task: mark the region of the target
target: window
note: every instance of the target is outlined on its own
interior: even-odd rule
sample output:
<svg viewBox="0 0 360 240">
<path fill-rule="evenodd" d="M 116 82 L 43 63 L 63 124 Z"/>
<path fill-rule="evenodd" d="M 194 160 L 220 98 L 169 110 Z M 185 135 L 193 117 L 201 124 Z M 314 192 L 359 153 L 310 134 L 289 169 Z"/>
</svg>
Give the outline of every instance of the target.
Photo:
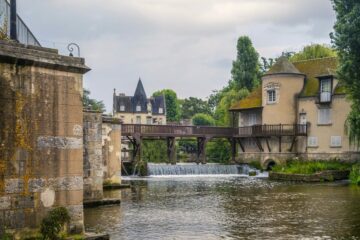
<svg viewBox="0 0 360 240">
<path fill-rule="evenodd" d="M 150 125 L 151 123 L 152 125 L 152 118 L 151 117 L 147 117 L 146 122 L 146 124 Z"/>
<path fill-rule="evenodd" d="M 305 125 L 307 124 L 307 118 L 306 113 L 300 113 L 300 124 Z"/>
<path fill-rule="evenodd" d="M 341 147 L 342 145 L 342 137 L 340 136 L 331 136 L 331 141 L 330 146 L 333 147 Z"/>
<path fill-rule="evenodd" d="M 125 111 L 125 106 L 124 105 L 120 105 L 120 111 Z"/>
<path fill-rule="evenodd" d="M 330 102 L 331 100 L 331 79 L 322 79 L 320 82 L 320 102 Z"/>
<path fill-rule="evenodd" d="M 318 111 L 318 124 L 331 124 L 331 109 L 329 108 L 320 108 Z"/>
<path fill-rule="evenodd" d="M 141 124 L 141 116 L 137 116 L 136 119 L 136 124 Z"/>
<path fill-rule="evenodd" d="M 308 137 L 308 147 L 317 147 L 318 145 L 318 138 L 316 137 Z"/>
<path fill-rule="evenodd" d="M 272 104 L 276 102 L 276 90 L 274 89 L 270 90 L 268 90 L 267 93 L 267 102 L 268 104 Z"/>
<path fill-rule="evenodd" d="M 141 111 L 141 106 L 139 105 L 136 106 L 136 111 L 139 112 Z"/>
<path fill-rule="evenodd" d="M 248 119 L 248 126 L 252 126 L 257 124 L 257 114 L 255 113 L 250 113 Z"/>
<path fill-rule="evenodd" d="M 159 114 L 163 114 L 163 108 L 159 108 Z"/>
</svg>

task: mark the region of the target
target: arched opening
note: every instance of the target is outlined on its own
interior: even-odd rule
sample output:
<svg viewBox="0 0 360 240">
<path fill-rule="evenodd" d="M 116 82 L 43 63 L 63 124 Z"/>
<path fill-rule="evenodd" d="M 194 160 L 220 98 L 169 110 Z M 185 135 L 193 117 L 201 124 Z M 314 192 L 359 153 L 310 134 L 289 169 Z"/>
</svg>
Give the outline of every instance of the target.
<svg viewBox="0 0 360 240">
<path fill-rule="evenodd" d="M 265 169 L 268 171 L 271 171 L 276 164 L 277 163 L 273 160 L 268 160 L 265 165 Z"/>
</svg>

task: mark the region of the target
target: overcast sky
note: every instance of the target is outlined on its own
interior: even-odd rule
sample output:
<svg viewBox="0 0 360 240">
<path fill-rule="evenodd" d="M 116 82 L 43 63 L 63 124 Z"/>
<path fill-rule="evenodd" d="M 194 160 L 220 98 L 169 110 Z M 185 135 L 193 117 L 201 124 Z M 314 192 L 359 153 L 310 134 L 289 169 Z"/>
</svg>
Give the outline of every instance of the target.
<svg viewBox="0 0 360 240">
<path fill-rule="evenodd" d="M 236 55 L 236 41 L 241 34 L 250 36 L 255 47 L 261 56 L 274 58 L 286 50 L 297 50 L 309 43 L 330 43 L 329 34 L 332 30 L 335 19 L 330 0 L 30 0 L 18 0 L 18 11 L 33 32 L 44 46 L 59 48 L 63 53 L 67 43 L 76 42 L 81 46 L 81 56 L 86 58 L 86 64 L 93 70 L 84 76 L 84 84 L 91 92 L 93 97 L 106 102 L 107 110 L 111 112 L 113 88 L 119 93 L 133 94 L 139 77 L 141 77 L 148 96 L 158 89 L 170 88 L 177 92 L 180 98 L 192 96 L 205 98 L 215 89 L 220 89 L 229 81 L 232 62 Z"/>
</svg>

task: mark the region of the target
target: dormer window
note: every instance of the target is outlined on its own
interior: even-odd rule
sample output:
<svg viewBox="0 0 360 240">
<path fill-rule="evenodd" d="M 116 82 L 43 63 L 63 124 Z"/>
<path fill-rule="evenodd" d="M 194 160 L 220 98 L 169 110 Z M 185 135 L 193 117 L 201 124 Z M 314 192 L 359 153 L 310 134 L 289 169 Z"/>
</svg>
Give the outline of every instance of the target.
<svg viewBox="0 0 360 240">
<path fill-rule="evenodd" d="M 326 103 L 331 102 L 331 91 L 332 79 L 328 78 L 326 79 L 321 79 L 320 82 L 320 102 L 322 103 Z"/>
<path fill-rule="evenodd" d="M 159 108 L 159 114 L 163 114 L 163 108 Z"/>
<path fill-rule="evenodd" d="M 120 105 L 120 111 L 123 111 L 121 112 L 125 111 L 125 106 L 124 105 Z"/>
<path fill-rule="evenodd" d="M 139 112 L 141 112 L 141 106 L 139 105 L 136 106 L 136 111 Z"/>
<path fill-rule="evenodd" d="M 276 90 L 274 89 L 269 89 L 271 90 L 267 90 L 267 102 L 268 104 L 272 104 L 276 103 Z"/>
</svg>

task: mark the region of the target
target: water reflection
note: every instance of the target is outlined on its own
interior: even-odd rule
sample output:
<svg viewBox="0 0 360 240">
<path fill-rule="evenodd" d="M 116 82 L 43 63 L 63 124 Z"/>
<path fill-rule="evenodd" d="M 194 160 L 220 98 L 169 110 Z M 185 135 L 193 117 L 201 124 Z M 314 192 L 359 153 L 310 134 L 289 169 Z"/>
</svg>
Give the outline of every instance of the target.
<svg viewBox="0 0 360 240">
<path fill-rule="evenodd" d="M 92 230 L 100 230 L 110 232 L 113 239 L 335 239 L 359 239 L 360 233 L 360 189 L 337 183 L 325 184 L 291 184 L 276 182 L 271 182 L 263 179 L 230 177 L 209 177 L 203 178 L 150 178 L 146 180 L 134 181 L 131 189 L 121 190 L 122 198 L 122 206 L 106 207 L 85 210 L 85 220 L 86 228 Z"/>
</svg>

